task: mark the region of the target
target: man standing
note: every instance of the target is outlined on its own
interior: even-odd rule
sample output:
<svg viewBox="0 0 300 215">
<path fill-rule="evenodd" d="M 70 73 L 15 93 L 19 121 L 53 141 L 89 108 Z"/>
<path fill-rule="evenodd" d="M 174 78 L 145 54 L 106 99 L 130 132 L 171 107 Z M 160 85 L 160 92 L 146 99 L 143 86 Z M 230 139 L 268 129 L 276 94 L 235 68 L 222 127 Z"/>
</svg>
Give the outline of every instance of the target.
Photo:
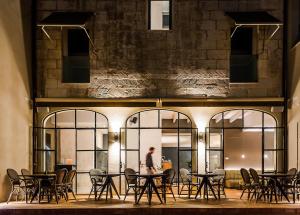
<svg viewBox="0 0 300 215">
<path fill-rule="evenodd" d="M 154 147 L 150 147 L 149 150 L 149 151 L 146 156 L 146 161 L 147 173 L 150 174 L 154 174 L 156 170 L 154 166 L 153 161 L 152 155 L 155 151 L 155 148 Z"/>
</svg>

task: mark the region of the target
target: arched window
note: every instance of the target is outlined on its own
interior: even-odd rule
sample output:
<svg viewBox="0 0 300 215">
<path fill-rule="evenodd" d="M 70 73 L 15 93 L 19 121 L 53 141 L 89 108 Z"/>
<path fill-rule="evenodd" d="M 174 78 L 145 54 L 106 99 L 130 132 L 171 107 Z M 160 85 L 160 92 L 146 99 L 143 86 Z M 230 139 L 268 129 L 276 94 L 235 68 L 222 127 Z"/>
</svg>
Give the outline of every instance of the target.
<svg viewBox="0 0 300 215">
<path fill-rule="evenodd" d="M 218 168 L 224 168 L 230 170 L 237 170 L 241 168 L 254 168 L 265 172 L 272 171 L 284 172 L 284 155 L 283 128 L 277 126 L 277 120 L 271 115 L 269 113 L 257 110 L 243 109 L 235 109 L 222 112 L 215 115 L 211 118 L 206 134 L 206 159 L 208 170 L 211 171 Z"/>
<path fill-rule="evenodd" d="M 188 169 L 191 172 L 197 172 L 197 152 L 197 129 L 193 127 L 193 121 L 186 115 L 176 111 L 160 109 L 152 109 L 139 112 L 132 115 L 126 120 L 125 127 L 121 129 L 121 165 L 120 173 L 124 172 L 125 168 L 132 168 L 139 172 L 146 172 L 145 159 L 148 149 L 152 146 L 156 148 L 153 158 L 156 168 L 163 170 L 169 168 L 174 168 L 176 173 L 175 180 L 177 182 L 179 181 L 179 177 L 178 173 L 180 168 Z M 123 193 L 125 191 L 121 189 Z"/>
<path fill-rule="evenodd" d="M 54 112 L 45 117 L 42 123 L 42 127 L 35 128 L 37 137 L 34 147 L 34 172 L 38 173 L 45 172 L 54 172 L 56 169 L 64 167 L 77 169 L 76 188 L 77 193 L 89 193 L 90 185 L 90 181 L 88 173 L 90 169 L 96 168 L 108 171 L 108 120 L 104 115 L 90 110 L 71 109 Z"/>
</svg>

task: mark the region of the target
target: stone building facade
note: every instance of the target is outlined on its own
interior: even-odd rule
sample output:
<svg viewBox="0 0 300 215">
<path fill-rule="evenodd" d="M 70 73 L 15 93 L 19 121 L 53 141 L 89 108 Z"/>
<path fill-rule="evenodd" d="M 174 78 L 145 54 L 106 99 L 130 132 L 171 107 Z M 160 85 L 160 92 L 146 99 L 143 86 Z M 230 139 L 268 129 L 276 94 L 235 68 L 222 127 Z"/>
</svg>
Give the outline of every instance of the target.
<svg viewBox="0 0 300 215">
<path fill-rule="evenodd" d="M 89 24 L 89 31 L 96 47 L 96 51 L 90 51 L 91 81 L 87 84 L 72 84 L 62 83 L 62 32 L 59 28 L 47 29 L 53 40 L 48 39 L 39 27 L 36 28 L 37 36 L 37 51 L 38 97 L 79 97 L 112 98 L 181 97 L 189 98 L 208 97 L 281 97 L 282 88 L 282 27 L 271 40 L 266 39 L 273 29 L 261 27 L 257 35 L 258 71 L 258 82 L 250 84 L 230 84 L 229 77 L 230 38 L 233 21 L 225 15 L 225 11 L 253 11 L 264 10 L 281 20 L 283 19 L 283 0 L 173 0 L 172 8 L 173 14 L 172 18 L 173 22 L 172 30 L 166 31 L 151 31 L 147 29 L 147 0 L 38 0 L 37 5 L 37 22 L 54 11 L 91 11 L 97 13 Z"/>
</svg>

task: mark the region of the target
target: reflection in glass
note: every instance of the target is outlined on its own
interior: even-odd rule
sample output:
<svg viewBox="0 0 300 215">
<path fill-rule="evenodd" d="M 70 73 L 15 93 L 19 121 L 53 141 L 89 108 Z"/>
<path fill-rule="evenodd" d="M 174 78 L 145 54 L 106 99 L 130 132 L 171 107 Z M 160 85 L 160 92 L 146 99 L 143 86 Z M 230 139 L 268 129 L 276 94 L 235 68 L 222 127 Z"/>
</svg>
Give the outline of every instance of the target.
<svg viewBox="0 0 300 215">
<path fill-rule="evenodd" d="M 241 110 L 230 110 L 232 111 L 227 111 L 223 113 L 224 121 L 224 127 L 242 127 L 243 125 L 243 111 Z"/>
</svg>

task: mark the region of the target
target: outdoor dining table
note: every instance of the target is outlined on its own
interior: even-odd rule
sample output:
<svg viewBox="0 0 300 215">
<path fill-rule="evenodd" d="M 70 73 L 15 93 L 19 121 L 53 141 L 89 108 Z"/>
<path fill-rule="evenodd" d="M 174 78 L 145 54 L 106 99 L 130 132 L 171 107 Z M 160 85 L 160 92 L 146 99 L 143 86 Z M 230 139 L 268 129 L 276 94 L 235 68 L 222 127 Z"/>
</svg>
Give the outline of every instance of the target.
<svg viewBox="0 0 300 215">
<path fill-rule="evenodd" d="M 284 189 L 282 184 L 280 181 L 280 179 L 283 179 L 288 177 L 289 176 L 288 174 L 276 173 L 264 173 L 258 175 L 263 178 L 263 181 L 265 178 L 269 178 L 268 183 L 269 187 L 270 185 L 271 191 L 270 200 L 268 201 L 272 202 L 272 197 L 274 193 L 276 203 L 278 203 L 277 196 L 277 188 L 280 192 L 285 198 L 288 202 L 290 202 L 287 194 Z M 257 198 L 259 199 L 262 197 L 263 193 Z"/>
<path fill-rule="evenodd" d="M 135 189 L 135 204 L 139 204 L 140 201 L 142 197 L 146 190 L 147 188 L 147 192 L 148 204 L 151 205 L 152 201 L 152 196 L 153 190 L 162 204 L 165 203 L 166 203 L 166 185 L 165 174 L 161 173 L 151 174 L 141 174 L 137 173 L 137 174 L 128 175 L 130 176 L 140 178 L 144 178 L 145 180 L 145 182 L 143 186 L 142 185 L 142 189 L 139 193 L 139 195 L 138 197 L 137 186 L 138 186 L 137 181 L 139 180 L 136 180 Z M 161 178 L 161 181 L 163 189 L 162 194 L 162 199 L 161 197 L 158 191 L 158 189 L 154 180 Z"/>
<path fill-rule="evenodd" d="M 201 198 L 201 191 L 203 187 L 204 189 L 203 197 L 207 199 L 208 201 L 208 189 L 209 187 L 215 199 L 218 199 L 216 194 L 215 194 L 214 190 L 210 181 L 210 177 L 211 178 L 218 176 L 219 176 L 219 174 L 213 173 L 191 173 L 190 175 L 194 176 L 195 177 L 202 178 L 202 180 L 198 188 L 197 192 L 195 196 L 195 198 L 196 200 L 199 194 Z"/>
<path fill-rule="evenodd" d="M 30 201 L 30 203 L 32 203 L 35 197 L 39 196 L 41 191 L 41 185 L 42 181 L 50 181 L 50 182 L 54 180 L 55 182 L 56 178 L 56 174 L 31 174 L 29 175 L 25 175 L 22 177 L 31 178 L 32 178 L 33 181 L 37 182 L 37 186 L 35 190 L 34 191 L 34 192 Z M 40 197 L 38 201 L 40 204 Z"/>
<path fill-rule="evenodd" d="M 120 197 L 115 185 L 114 180 L 113 182 L 113 177 L 116 177 L 122 175 L 119 173 L 105 173 L 101 174 L 94 175 L 97 176 L 105 178 L 105 180 L 104 182 L 98 198 L 99 201 L 105 189 L 106 191 L 106 201 L 108 198 L 108 193 L 110 193 L 110 197 L 112 200 L 113 196 L 112 189 L 113 189 L 115 193 L 118 197 L 120 200 Z M 95 199 L 97 198 L 97 189 L 94 189 Z"/>
</svg>

